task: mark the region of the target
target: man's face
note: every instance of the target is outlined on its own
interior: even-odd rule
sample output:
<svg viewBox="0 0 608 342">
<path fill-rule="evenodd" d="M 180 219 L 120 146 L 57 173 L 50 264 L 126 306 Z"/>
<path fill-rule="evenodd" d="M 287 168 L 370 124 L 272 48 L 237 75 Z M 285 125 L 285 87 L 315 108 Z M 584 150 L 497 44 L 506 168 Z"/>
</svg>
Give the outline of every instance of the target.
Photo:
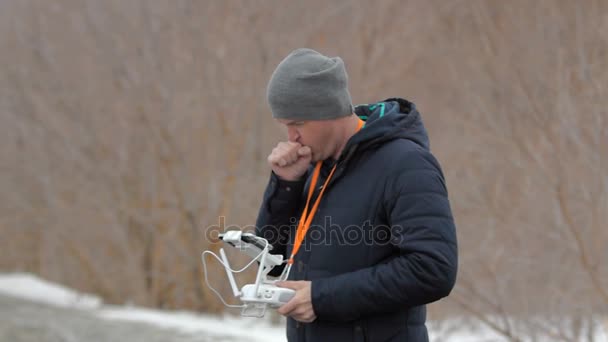
<svg viewBox="0 0 608 342">
<path fill-rule="evenodd" d="M 316 120 L 304 121 L 281 119 L 276 120 L 285 127 L 286 127 L 288 140 L 291 142 L 297 142 L 304 146 L 310 147 L 312 154 L 312 162 L 323 160 L 331 156 L 334 147 L 332 141 L 332 129 L 331 120 Z"/>
</svg>

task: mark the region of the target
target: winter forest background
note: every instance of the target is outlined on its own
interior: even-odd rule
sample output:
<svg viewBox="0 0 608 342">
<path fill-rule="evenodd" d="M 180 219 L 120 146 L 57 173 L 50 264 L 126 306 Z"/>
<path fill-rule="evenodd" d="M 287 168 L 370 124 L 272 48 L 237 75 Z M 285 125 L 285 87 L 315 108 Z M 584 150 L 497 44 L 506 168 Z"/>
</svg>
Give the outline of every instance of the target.
<svg viewBox="0 0 608 342">
<path fill-rule="evenodd" d="M 203 282 L 200 252 L 221 247 L 209 242 L 209 228 L 252 227 L 269 174 L 265 158 L 284 133 L 272 119 L 265 100 L 265 85 L 276 64 L 294 48 L 309 47 L 345 59 L 354 103 L 371 103 L 391 97 L 404 97 L 416 103 L 429 132 L 432 150 L 442 164 L 457 225 L 460 251 L 459 282 L 450 297 L 429 306 L 429 319 L 439 322 L 460 316 L 466 324 L 481 324 L 514 341 L 544 335 L 557 341 L 592 340 L 590 330 L 608 326 L 608 2 L 599 0 L 429 1 L 308 1 L 26 0 L 0 0 L 0 272 L 26 271 L 73 288 L 100 295 L 106 302 L 217 313 L 225 309 Z M 230 295 L 223 270 L 214 263 L 214 284 Z M 233 260 L 247 260 L 230 251 Z"/>
</svg>

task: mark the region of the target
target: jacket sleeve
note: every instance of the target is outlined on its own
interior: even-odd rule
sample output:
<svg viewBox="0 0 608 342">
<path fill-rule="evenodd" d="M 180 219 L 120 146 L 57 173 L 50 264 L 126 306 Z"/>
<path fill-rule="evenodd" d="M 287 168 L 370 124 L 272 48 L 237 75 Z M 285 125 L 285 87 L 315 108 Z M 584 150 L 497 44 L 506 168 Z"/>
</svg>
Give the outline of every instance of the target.
<svg viewBox="0 0 608 342">
<path fill-rule="evenodd" d="M 260 210 L 256 222 L 256 235 L 265 238 L 274 247 L 270 254 L 279 254 L 286 258 L 286 250 L 289 239 L 290 226 L 294 225 L 297 221 L 296 215 L 300 205 L 301 197 L 305 182 L 305 176 L 302 180 L 296 181 L 288 181 L 282 180 L 272 172 L 270 179 L 265 191 Z M 284 266 L 273 268 L 269 275 L 274 276 L 280 275 Z"/>
<path fill-rule="evenodd" d="M 403 163 L 414 167 L 404 169 L 388 177 L 383 200 L 387 218 L 391 231 L 391 244 L 395 250 L 394 256 L 386 262 L 352 272 L 312 281 L 312 300 L 314 311 L 320 320 L 347 321 L 357 319 L 364 315 L 385 313 L 432 302 L 448 295 L 454 286 L 457 272 L 457 245 L 455 227 L 441 170 L 438 164 L 429 152 L 409 152 Z"/>
</svg>

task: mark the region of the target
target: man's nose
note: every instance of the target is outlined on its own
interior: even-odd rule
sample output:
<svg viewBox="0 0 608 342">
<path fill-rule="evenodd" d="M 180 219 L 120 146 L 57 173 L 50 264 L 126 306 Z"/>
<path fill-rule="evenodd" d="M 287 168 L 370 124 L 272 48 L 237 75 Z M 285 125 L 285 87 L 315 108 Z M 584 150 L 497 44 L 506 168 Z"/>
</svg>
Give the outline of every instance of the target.
<svg viewBox="0 0 608 342">
<path fill-rule="evenodd" d="M 296 142 L 297 141 L 299 137 L 299 133 L 297 131 L 294 127 L 288 127 L 288 140 L 292 142 Z"/>
</svg>

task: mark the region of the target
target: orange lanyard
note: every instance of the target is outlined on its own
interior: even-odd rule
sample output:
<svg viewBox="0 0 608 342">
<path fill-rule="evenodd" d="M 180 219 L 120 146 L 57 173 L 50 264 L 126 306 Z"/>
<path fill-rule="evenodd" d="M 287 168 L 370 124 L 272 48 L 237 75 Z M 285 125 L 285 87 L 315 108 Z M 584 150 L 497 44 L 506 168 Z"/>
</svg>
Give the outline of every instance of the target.
<svg viewBox="0 0 608 342">
<path fill-rule="evenodd" d="M 289 265 L 293 264 L 294 257 L 297 253 L 308 230 L 311 224 L 320 202 L 326 188 L 335 170 L 337 165 L 334 165 L 329 174 L 315 202 L 312 207 L 310 212 L 308 212 L 309 205 L 317 182 L 319 177 L 322 161 L 318 161 L 313 172 L 312 179 L 309 188 L 307 201 L 297 228 L 293 249 L 288 263 Z M 363 127 L 364 123 L 360 118 L 357 129 L 357 132 Z"/>
</svg>

